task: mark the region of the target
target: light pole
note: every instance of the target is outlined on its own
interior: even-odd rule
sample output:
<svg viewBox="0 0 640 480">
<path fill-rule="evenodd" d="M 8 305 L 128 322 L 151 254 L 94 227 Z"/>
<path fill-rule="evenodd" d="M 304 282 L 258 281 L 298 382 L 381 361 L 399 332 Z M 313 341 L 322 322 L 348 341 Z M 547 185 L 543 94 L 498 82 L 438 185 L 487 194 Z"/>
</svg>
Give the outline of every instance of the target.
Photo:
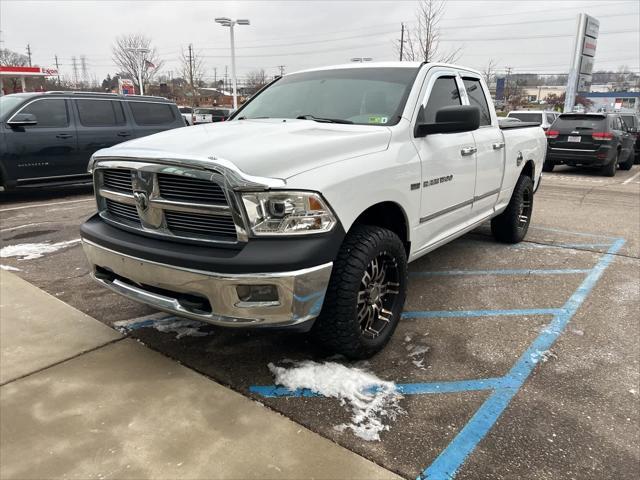
<svg viewBox="0 0 640 480">
<path fill-rule="evenodd" d="M 227 17 L 215 17 L 215 22 L 225 27 L 230 27 L 230 39 L 232 71 L 233 93 L 233 106 L 234 110 L 237 109 L 237 83 L 236 72 L 235 57 L 234 34 L 234 25 L 249 25 L 250 23 L 248 19 L 241 19 L 233 20 Z"/>
<path fill-rule="evenodd" d="M 127 51 L 135 53 L 140 54 L 140 67 L 138 71 L 138 78 L 140 91 L 140 95 L 144 95 L 143 79 L 144 59 L 145 54 L 149 52 L 150 50 L 146 48 L 127 48 Z"/>
</svg>

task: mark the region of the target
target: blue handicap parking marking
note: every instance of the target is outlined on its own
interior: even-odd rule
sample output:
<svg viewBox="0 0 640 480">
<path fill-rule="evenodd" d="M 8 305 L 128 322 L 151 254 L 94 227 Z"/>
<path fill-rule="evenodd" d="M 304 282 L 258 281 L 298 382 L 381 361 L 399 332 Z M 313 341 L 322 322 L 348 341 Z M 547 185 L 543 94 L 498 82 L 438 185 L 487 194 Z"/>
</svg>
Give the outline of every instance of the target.
<svg viewBox="0 0 640 480">
<path fill-rule="evenodd" d="M 398 391 L 406 395 L 426 395 L 475 391 L 489 391 L 489 396 L 470 419 L 431 464 L 422 470 L 417 479 L 450 479 L 455 477 L 460 468 L 479 443 L 488 433 L 534 370 L 543 353 L 550 349 L 566 327 L 624 244 L 624 239 L 589 233 L 573 232 L 553 228 L 535 227 L 540 230 L 577 236 L 595 240 L 583 243 L 552 244 L 547 247 L 560 246 L 579 249 L 606 247 L 606 252 L 601 253 L 595 265 L 588 269 L 543 269 L 457 270 L 422 272 L 411 272 L 411 277 L 431 277 L 465 275 L 538 275 L 542 276 L 565 275 L 585 275 L 583 280 L 561 308 L 539 308 L 480 310 L 407 311 L 401 316 L 405 319 L 460 318 L 545 315 L 551 318 L 550 322 L 529 345 L 504 377 L 396 384 Z M 319 397 L 317 393 L 306 389 L 293 391 L 274 385 L 250 387 L 250 392 L 268 398 L 291 397 Z"/>
</svg>

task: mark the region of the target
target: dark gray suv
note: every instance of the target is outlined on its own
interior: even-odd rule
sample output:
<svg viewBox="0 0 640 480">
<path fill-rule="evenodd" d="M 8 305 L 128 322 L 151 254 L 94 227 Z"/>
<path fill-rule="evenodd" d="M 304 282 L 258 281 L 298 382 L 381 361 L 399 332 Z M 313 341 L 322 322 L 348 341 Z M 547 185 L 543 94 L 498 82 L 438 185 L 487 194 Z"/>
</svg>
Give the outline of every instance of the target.
<svg viewBox="0 0 640 480">
<path fill-rule="evenodd" d="M 141 137 L 174 128 L 184 127 L 185 123 L 175 104 L 164 98 L 145 96 L 127 96 L 115 94 L 75 92 L 17 93 L 0 97 L 0 191 L 24 187 L 34 187 L 42 185 L 58 185 L 91 181 L 91 176 L 87 172 L 87 164 L 92 154 L 96 151 L 130 139 Z"/>
</svg>

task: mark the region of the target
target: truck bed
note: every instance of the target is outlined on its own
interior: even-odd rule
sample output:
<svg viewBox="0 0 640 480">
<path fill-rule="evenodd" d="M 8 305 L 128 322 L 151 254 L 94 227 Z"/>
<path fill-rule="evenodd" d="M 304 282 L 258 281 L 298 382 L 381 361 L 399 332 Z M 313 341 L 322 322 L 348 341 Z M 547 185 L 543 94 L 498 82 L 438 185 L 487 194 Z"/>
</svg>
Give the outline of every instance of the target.
<svg viewBox="0 0 640 480">
<path fill-rule="evenodd" d="M 535 122 L 502 122 L 498 121 L 499 127 L 501 130 L 514 129 L 532 127 L 540 127 L 540 124 Z"/>
</svg>

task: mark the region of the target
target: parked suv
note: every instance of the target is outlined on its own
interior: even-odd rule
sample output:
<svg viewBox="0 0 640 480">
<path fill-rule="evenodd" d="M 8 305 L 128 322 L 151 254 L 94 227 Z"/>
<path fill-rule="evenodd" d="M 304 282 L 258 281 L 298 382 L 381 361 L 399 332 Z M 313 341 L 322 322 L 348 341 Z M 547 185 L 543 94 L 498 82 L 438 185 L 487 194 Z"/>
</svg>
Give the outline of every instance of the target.
<svg viewBox="0 0 640 480">
<path fill-rule="evenodd" d="M 508 113 L 506 118 L 514 118 L 524 122 L 532 122 L 537 123 L 546 131 L 551 126 L 558 116 L 558 112 L 539 110 L 523 110 L 521 111 L 512 111 Z"/>
<path fill-rule="evenodd" d="M 175 104 L 163 98 L 146 96 L 125 96 L 117 94 L 74 92 L 46 92 L 13 94 L 0 97 L 0 190 L 38 186 L 44 184 L 66 184 L 90 181 L 87 165 L 92 154 L 99 149 L 106 148 L 130 139 L 142 137 L 162 131 L 185 126 L 184 121 Z"/>
<path fill-rule="evenodd" d="M 230 117 L 231 113 L 231 109 L 223 108 L 195 108 L 193 116 L 193 123 L 196 124 L 208 123 L 225 121 Z"/>
<path fill-rule="evenodd" d="M 619 114 L 591 113 L 568 113 L 561 115 L 546 132 L 548 148 L 543 170 L 550 173 L 555 165 L 562 164 L 574 166 L 600 167 L 605 176 L 614 176 L 618 165 L 624 170 L 629 170 L 633 163 L 632 151 L 634 139 L 628 131 Z"/>
<path fill-rule="evenodd" d="M 620 114 L 621 117 L 625 124 L 630 135 L 635 139 L 634 144 L 634 155 L 633 153 L 635 163 L 640 163 L 640 115 L 636 114 Z"/>
</svg>

